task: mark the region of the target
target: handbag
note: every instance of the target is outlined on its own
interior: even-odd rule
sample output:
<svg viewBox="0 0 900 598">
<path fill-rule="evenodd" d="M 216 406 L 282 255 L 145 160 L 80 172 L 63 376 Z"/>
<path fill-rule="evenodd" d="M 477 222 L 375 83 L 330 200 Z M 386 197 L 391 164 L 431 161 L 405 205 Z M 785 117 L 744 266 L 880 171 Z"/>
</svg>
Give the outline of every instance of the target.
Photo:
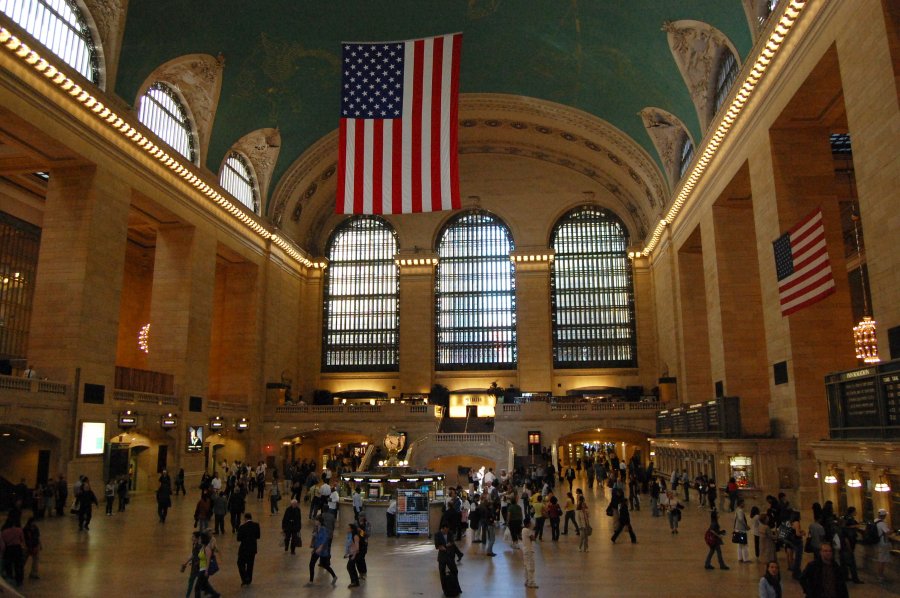
<svg viewBox="0 0 900 598">
<path fill-rule="evenodd" d="M 208 576 L 212 576 L 219 571 L 219 567 L 216 556 L 214 554 L 210 557 L 210 561 L 207 568 L 207 572 Z"/>
<path fill-rule="evenodd" d="M 740 544 L 744 545 L 747 544 L 747 533 L 744 531 L 734 531 L 732 535 L 732 543 L 736 544 Z"/>
<path fill-rule="evenodd" d="M 592 527 L 589 525 L 585 525 L 583 528 L 585 534 L 589 537 L 592 535 Z"/>
</svg>

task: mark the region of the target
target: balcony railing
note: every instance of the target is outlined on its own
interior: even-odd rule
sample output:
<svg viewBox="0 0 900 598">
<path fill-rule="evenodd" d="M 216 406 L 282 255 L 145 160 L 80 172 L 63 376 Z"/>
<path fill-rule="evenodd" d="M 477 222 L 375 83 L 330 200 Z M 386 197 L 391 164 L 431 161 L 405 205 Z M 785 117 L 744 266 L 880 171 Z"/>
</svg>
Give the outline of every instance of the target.
<svg viewBox="0 0 900 598">
<path fill-rule="evenodd" d="M 32 379 L 4 375 L 0 375 L 0 389 L 29 393 L 41 394 L 64 395 L 68 392 L 68 387 L 67 383 L 31 378 Z"/>
<path fill-rule="evenodd" d="M 177 407 L 180 405 L 178 397 L 173 395 L 166 395 L 153 393 L 132 391 L 119 389 L 114 389 L 113 394 L 114 400 L 146 404 L 153 404 Z"/>
</svg>

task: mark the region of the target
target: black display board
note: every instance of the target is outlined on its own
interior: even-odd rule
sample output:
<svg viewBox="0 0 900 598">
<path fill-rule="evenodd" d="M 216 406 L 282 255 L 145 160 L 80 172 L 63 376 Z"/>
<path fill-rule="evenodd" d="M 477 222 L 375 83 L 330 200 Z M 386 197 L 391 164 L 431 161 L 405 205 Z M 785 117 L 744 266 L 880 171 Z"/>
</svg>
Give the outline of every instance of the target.
<svg viewBox="0 0 900 598">
<path fill-rule="evenodd" d="M 850 439 L 883 438 L 900 438 L 900 359 L 884 363 L 826 375 L 825 380 L 831 437 Z"/>
<path fill-rule="evenodd" d="M 711 401 L 681 406 L 676 408 L 659 411 L 657 415 L 657 436 L 666 437 L 704 437 L 737 438 L 741 436 L 740 401 L 739 397 L 721 397 Z"/>
</svg>

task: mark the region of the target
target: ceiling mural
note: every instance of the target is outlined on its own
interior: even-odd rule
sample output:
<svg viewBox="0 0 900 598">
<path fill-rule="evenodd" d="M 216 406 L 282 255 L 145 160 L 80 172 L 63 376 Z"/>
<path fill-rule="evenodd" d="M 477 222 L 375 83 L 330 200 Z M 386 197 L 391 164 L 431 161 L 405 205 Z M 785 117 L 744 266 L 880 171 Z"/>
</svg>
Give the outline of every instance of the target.
<svg viewBox="0 0 900 598">
<path fill-rule="evenodd" d="M 724 34 L 743 57 L 751 49 L 751 32 L 742 0 L 637 0 L 621 1 L 553 0 L 344 0 L 337 2 L 287 0 L 199 2 L 192 0 L 130 0 L 114 90 L 122 98 L 133 99 L 144 79 L 160 65 L 190 53 L 225 57 L 221 94 L 210 139 L 207 166 L 215 168 L 235 142 L 250 131 L 277 127 L 281 136 L 281 149 L 271 177 L 276 186 L 292 164 L 338 126 L 341 41 L 399 40 L 460 31 L 464 34 L 460 93 L 524 96 L 564 105 L 608 123 L 660 169 L 661 164 L 639 114 L 645 106 L 656 106 L 681 118 L 696 139 L 702 136 L 692 98 L 672 55 L 662 23 L 689 20 L 707 23 Z M 658 190 L 647 180 L 653 202 L 666 195 L 665 179 Z M 283 206 L 269 206 L 266 213 L 283 215 Z M 558 127 L 578 138 L 578 127 Z"/>
</svg>

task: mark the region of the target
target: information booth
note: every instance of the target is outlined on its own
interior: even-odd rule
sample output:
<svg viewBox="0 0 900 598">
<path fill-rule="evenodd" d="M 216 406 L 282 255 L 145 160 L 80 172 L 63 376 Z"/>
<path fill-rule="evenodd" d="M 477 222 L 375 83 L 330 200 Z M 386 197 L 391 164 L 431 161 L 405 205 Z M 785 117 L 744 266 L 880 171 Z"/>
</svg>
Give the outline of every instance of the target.
<svg viewBox="0 0 900 598">
<path fill-rule="evenodd" d="M 385 467 L 372 472 L 354 472 L 341 474 L 340 500 L 340 521 L 354 521 L 352 497 L 356 487 L 360 487 L 363 498 L 363 509 L 374 534 L 387 534 L 386 510 L 392 499 L 397 499 L 396 534 L 401 535 L 430 535 L 438 529 L 444 503 L 445 474 L 429 471 L 413 471 L 405 467 Z"/>
</svg>

